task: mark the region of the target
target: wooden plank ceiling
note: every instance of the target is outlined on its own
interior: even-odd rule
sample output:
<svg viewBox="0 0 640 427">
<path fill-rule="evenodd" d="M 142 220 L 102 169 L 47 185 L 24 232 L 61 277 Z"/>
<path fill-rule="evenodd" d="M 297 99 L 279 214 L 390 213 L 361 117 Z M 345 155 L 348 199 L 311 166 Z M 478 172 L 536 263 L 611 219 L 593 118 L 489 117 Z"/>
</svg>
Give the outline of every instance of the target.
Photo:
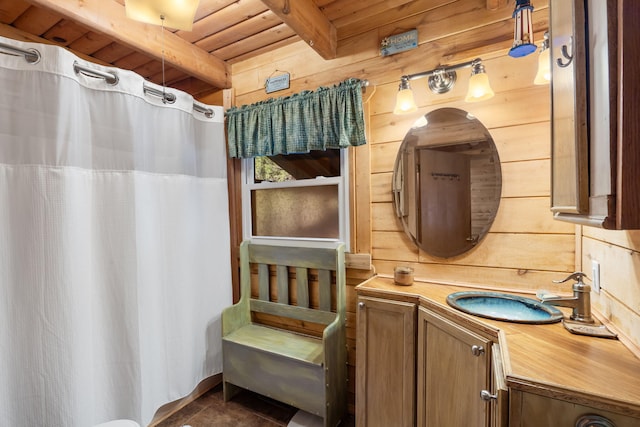
<svg viewBox="0 0 640 427">
<path fill-rule="evenodd" d="M 24 40 L 53 43 L 67 48 L 84 58 L 125 69 L 133 70 L 154 83 L 163 84 L 162 60 L 164 51 L 165 66 L 164 81 L 167 86 L 183 90 L 197 97 L 230 87 L 230 64 L 234 63 L 303 39 L 324 59 L 336 58 L 337 47 L 342 40 L 374 29 L 390 22 L 383 21 L 385 16 L 396 16 L 411 3 L 424 3 L 424 9 L 436 4 L 441 4 L 443 0 L 422 0 L 418 2 L 405 0 L 200 0 L 192 31 L 165 30 L 164 35 L 161 27 L 139 23 L 125 18 L 124 0 L 0 0 L 0 35 Z M 503 8 L 509 0 L 487 0 L 487 9 Z"/>
</svg>

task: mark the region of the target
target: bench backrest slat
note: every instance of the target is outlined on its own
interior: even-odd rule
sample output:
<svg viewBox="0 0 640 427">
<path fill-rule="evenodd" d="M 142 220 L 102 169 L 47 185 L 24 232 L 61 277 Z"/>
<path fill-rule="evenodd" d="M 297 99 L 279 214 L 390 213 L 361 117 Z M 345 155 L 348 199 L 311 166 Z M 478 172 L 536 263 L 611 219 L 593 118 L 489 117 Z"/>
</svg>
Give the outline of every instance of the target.
<svg viewBox="0 0 640 427">
<path fill-rule="evenodd" d="M 302 247 L 286 247 L 252 244 L 249 248 L 249 254 L 250 262 L 260 264 L 283 265 L 310 268 L 336 270 L 336 255 L 335 250 L 331 249 Z"/>
<path fill-rule="evenodd" d="M 297 306 L 304 307 L 308 308 L 310 306 L 309 299 L 309 291 L 308 272 L 308 268 L 296 268 L 297 295 Z"/>
<path fill-rule="evenodd" d="M 269 314 L 277 316 L 281 316 L 302 321 L 326 325 L 332 322 L 336 318 L 336 313 L 311 309 L 309 308 L 283 304 L 267 301 L 252 299 L 250 302 L 251 311 Z"/>
<path fill-rule="evenodd" d="M 286 265 L 278 265 L 276 269 L 277 273 L 277 284 L 278 294 L 277 299 L 279 303 L 284 304 L 289 304 L 289 276 L 288 269 Z"/>
<path fill-rule="evenodd" d="M 258 277 L 259 295 L 259 299 L 269 301 L 269 266 L 266 264 L 258 264 Z"/>
<path fill-rule="evenodd" d="M 319 309 L 325 311 L 331 311 L 331 271 L 327 270 L 318 270 L 319 294 Z"/>
</svg>

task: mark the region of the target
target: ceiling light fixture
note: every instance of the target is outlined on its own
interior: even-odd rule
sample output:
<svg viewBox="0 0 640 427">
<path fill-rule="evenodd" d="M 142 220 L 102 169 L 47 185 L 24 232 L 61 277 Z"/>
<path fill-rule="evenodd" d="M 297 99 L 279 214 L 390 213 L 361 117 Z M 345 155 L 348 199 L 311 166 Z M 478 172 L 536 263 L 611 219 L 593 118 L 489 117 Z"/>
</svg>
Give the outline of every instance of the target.
<svg viewBox="0 0 640 427">
<path fill-rule="evenodd" d="M 141 22 L 156 25 L 165 25 L 168 27 L 180 30 L 191 31 L 198 6 L 199 0 L 125 0 L 125 6 L 126 16 L 131 19 Z"/>
<path fill-rule="evenodd" d="M 551 79 L 551 64 L 550 60 L 549 39 L 549 33 L 545 31 L 544 36 L 544 40 L 541 45 L 540 53 L 538 59 L 538 68 L 537 73 L 534 80 L 534 84 L 539 85 L 548 84 Z"/>
<path fill-rule="evenodd" d="M 514 29 L 514 40 L 513 45 L 509 52 L 509 56 L 516 57 L 522 57 L 533 53 L 537 47 L 534 43 L 533 33 L 532 16 L 533 7 L 531 4 L 530 0 L 516 0 L 515 8 L 512 16 L 515 20 Z"/>
<path fill-rule="evenodd" d="M 480 101 L 491 98 L 495 94 L 490 86 L 487 74 L 480 58 L 477 58 L 471 61 L 451 66 L 441 66 L 432 70 L 409 75 L 402 76 L 396 100 L 396 105 L 394 110 L 394 114 L 404 114 L 416 111 L 417 107 L 415 103 L 413 93 L 408 81 L 428 77 L 428 87 L 433 93 L 440 94 L 445 93 L 451 90 L 455 84 L 457 77 L 456 70 L 468 67 L 472 68 L 468 92 L 464 101 L 471 102 Z"/>
</svg>

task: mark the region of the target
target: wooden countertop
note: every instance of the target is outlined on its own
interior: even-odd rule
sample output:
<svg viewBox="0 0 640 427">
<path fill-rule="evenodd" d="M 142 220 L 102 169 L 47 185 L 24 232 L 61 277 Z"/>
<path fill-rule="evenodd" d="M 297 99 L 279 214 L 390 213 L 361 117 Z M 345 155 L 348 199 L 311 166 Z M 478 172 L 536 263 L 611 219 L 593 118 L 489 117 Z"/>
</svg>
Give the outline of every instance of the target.
<svg viewBox="0 0 640 427">
<path fill-rule="evenodd" d="M 478 289 L 474 288 L 416 281 L 412 286 L 396 286 L 391 278 L 377 276 L 357 286 L 356 290 L 359 296 L 371 296 L 416 303 L 441 314 L 500 343 L 508 388 L 531 392 L 626 415 L 640 417 L 640 360 L 618 340 L 599 338 L 572 334 L 560 323 L 537 325 L 504 322 L 468 315 L 452 308 L 446 302 L 446 296 L 453 292 Z M 506 291 L 495 289 L 486 289 L 501 292 Z M 570 311 L 560 308 L 568 315 Z"/>
</svg>

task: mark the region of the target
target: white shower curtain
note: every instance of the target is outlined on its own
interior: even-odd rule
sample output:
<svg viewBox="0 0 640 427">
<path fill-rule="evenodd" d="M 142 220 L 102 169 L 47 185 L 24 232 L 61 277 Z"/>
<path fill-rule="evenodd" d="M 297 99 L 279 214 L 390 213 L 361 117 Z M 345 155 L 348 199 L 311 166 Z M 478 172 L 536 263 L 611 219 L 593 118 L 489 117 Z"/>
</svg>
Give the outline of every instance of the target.
<svg viewBox="0 0 640 427">
<path fill-rule="evenodd" d="M 223 109 L 199 104 L 189 95 L 172 89 L 177 98 L 174 104 L 164 104 L 159 97 L 144 94 L 143 85 L 161 89 L 131 72 L 87 63 L 61 48 L 0 38 L 0 42 L 24 49 L 36 49 L 42 55 L 37 63 L 28 63 L 23 56 L 0 54 L 0 426 L 87 427 L 113 419 L 126 418 L 148 425 L 159 406 L 189 394 L 202 379 L 221 372 L 220 310 L 232 303 Z M 74 70 L 74 60 L 83 68 L 99 69 L 118 75 L 117 85 Z M 194 106 L 209 109 L 213 117 L 194 110 Z"/>
</svg>

